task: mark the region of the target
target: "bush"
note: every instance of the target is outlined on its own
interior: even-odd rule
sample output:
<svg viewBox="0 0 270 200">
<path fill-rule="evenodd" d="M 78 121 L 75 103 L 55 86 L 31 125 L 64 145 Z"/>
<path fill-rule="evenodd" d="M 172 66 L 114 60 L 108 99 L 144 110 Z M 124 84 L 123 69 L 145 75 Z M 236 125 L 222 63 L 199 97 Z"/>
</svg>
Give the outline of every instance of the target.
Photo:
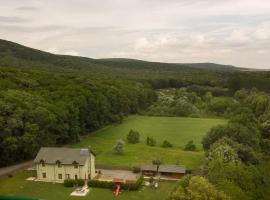
<svg viewBox="0 0 270 200">
<path fill-rule="evenodd" d="M 138 131 L 135 131 L 131 129 L 128 135 L 127 134 L 127 139 L 128 143 L 133 144 L 139 143 L 140 135 Z"/>
<path fill-rule="evenodd" d="M 261 147 L 264 154 L 269 155 L 270 155 L 270 140 L 268 139 L 263 139 L 261 142 Z"/>
<path fill-rule="evenodd" d="M 68 187 L 81 186 L 79 187 L 84 186 L 85 182 L 83 179 L 73 180 L 75 179 L 67 179 L 65 180 L 64 181 L 64 186 L 66 187 Z"/>
<path fill-rule="evenodd" d="M 125 142 L 122 140 L 118 140 L 113 148 L 113 150 L 116 152 L 114 153 L 121 154 L 125 151 L 124 150 Z"/>
<path fill-rule="evenodd" d="M 165 140 L 164 141 L 162 145 L 163 148 L 171 148 L 173 146 L 169 141 Z"/>
<path fill-rule="evenodd" d="M 114 189 L 115 186 L 113 182 L 104 181 L 94 180 L 89 180 L 87 184 L 88 184 L 89 188 L 90 187 L 105 188 Z"/>
<path fill-rule="evenodd" d="M 151 137 L 147 137 L 146 142 L 147 145 L 150 146 L 156 146 L 156 140 L 155 139 Z"/>
<path fill-rule="evenodd" d="M 95 180 L 90 180 L 88 181 L 88 185 L 89 187 L 104 188 L 113 189 L 115 188 L 115 184 L 112 182 L 103 181 Z M 131 191 L 139 190 L 141 188 L 144 178 L 143 180 L 143 176 L 139 176 L 141 177 L 134 183 L 127 184 L 125 183 L 121 183 L 121 189 L 124 190 L 133 190 Z"/>
<path fill-rule="evenodd" d="M 132 169 L 133 173 L 139 173 L 141 171 L 140 167 L 134 166 Z"/>
<path fill-rule="evenodd" d="M 64 181 L 64 186 L 67 187 L 75 187 L 73 186 L 77 185 L 77 181 L 72 179 L 67 179 L 65 180 Z"/>
<path fill-rule="evenodd" d="M 194 143 L 193 144 L 193 140 L 190 140 L 186 145 L 184 149 L 184 150 L 191 151 L 196 151 L 196 147 Z"/>
<path fill-rule="evenodd" d="M 120 185 L 124 188 L 122 189 L 126 188 L 124 189 L 127 190 L 135 191 L 140 189 L 144 180 L 143 176 L 139 176 L 141 177 L 135 182 L 137 183 L 128 184 L 124 184 Z"/>
<path fill-rule="evenodd" d="M 84 186 L 85 182 L 83 179 L 79 179 L 76 181 L 76 185 L 79 186 Z"/>
<path fill-rule="evenodd" d="M 155 179 L 151 176 L 149 179 L 149 181 L 151 184 L 154 180 Z"/>
</svg>

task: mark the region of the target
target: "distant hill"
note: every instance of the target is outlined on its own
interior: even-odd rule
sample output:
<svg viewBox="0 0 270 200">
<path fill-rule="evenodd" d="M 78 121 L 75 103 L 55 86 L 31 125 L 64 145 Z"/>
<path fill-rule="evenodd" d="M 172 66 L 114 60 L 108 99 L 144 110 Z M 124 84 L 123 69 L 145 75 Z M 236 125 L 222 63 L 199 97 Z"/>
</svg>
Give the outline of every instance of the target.
<svg viewBox="0 0 270 200">
<path fill-rule="evenodd" d="M 126 66 L 129 64 L 133 63 L 137 65 L 138 66 L 143 66 L 145 67 L 154 65 L 158 66 L 163 65 L 175 67 L 180 68 L 178 67 L 186 68 L 184 67 L 189 67 L 197 69 L 202 69 L 214 71 L 230 71 L 243 70 L 243 68 L 239 68 L 231 65 L 226 65 L 211 63 L 170 63 L 152 62 L 134 59 L 122 58 L 105 58 L 103 59 L 99 59 L 103 64 L 112 66 L 118 64 L 116 65 Z"/>
<path fill-rule="evenodd" d="M 229 65 L 223 65 L 211 63 L 171 63 L 151 62 L 139 60 L 123 58 L 116 58 L 94 59 L 85 57 L 62 55 L 57 55 L 31 48 L 12 42 L 4 40 L 0 40 L 0 66 L 17 67 L 38 68 L 58 70 L 75 70 L 98 71 L 115 70 L 117 71 L 126 69 L 129 70 L 134 70 L 167 71 L 186 71 L 199 70 L 222 71 L 235 71 L 242 69 Z"/>
</svg>

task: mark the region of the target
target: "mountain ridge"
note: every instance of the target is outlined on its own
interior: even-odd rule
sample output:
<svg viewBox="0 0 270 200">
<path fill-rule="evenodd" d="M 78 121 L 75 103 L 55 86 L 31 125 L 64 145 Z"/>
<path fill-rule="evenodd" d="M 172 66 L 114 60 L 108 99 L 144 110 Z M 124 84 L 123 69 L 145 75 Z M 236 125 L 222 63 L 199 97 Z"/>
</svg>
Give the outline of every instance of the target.
<svg viewBox="0 0 270 200">
<path fill-rule="evenodd" d="M 104 69 L 109 67 L 110 68 L 127 68 L 131 67 L 142 68 L 150 68 L 155 69 L 154 64 L 157 70 L 163 67 L 168 69 L 174 67 L 179 68 L 187 68 L 203 70 L 218 71 L 233 71 L 244 70 L 244 68 L 241 68 L 230 65 L 226 65 L 207 62 L 203 63 L 172 63 L 160 62 L 146 61 L 137 59 L 123 58 L 107 58 L 95 59 L 87 57 L 56 54 L 51 53 L 29 47 L 13 42 L 6 40 L 0 39 L 0 65 L 11 66 L 8 61 L 4 62 L 3 60 L 15 60 L 20 63 L 20 67 L 24 67 L 23 61 L 31 62 L 34 65 L 51 65 L 66 68 L 69 66 L 74 69 L 89 68 L 100 68 Z"/>
</svg>

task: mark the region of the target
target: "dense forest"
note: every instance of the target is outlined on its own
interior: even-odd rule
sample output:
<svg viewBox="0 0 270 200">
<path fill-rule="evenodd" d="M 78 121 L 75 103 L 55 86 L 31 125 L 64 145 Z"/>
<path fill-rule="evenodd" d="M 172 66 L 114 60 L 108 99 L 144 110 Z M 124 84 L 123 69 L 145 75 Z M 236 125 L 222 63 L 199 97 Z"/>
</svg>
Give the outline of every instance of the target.
<svg viewBox="0 0 270 200">
<path fill-rule="evenodd" d="M 223 200 L 228 199 L 238 200 L 269 199 L 270 177 L 268 174 L 270 165 L 265 163 L 269 162 L 270 144 L 270 98 L 269 94 L 253 89 L 249 90 L 241 89 L 232 96 L 239 104 L 232 112 L 229 118 L 229 123 L 226 125 L 222 125 L 212 128 L 204 138 L 202 142 L 206 155 L 206 161 L 202 174 L 205 178 L 199 178 L 188 176 L 181 180 L 179 185 L 172 193 L 170 199 L 175 200 L 182 200 L 193 199 L 196 195 L 200 195 L 199 199 L 203 199 L 200 188 L 204 188 L 203 194 L 210 198 Z"/>
<path fill-rule="evenodd" d="M 210 116 L 228 118 L 229 124 L 213 127 L 202 141 L 207 160 L 202 171 L 204 178 L 188 176 L 181 180 L 180 184 L 172 193 L 170 199 L 190 199 L 196 192 L 203 193 L 195 190 L 201 186 L 205 195 L 212 195 L 214 199 L 244 199 L 248 200 L 257 199 L 267 199 L 270 181 L 265 175 L 264 162 L 268 161 L 270 149 L 270 72 L 247 70 L 231 66 L 227 66 L 208 63 L 194 64 L 180 64 L 158 63 L 126 59 L 95 59 L 51 54 L 22 46 L 8 41 L 0 40 L 0 167 L 32 158 L 41 146 L 62 145 L 78 141 L 82 136 L 111 123 L 121 123 L 124 117 L 130 114 L 141 113 L 151 115 L 180 116 L 199 117 Z"/>
<path fill-rule="evenodd" d="M 33 158 L 40 146 L 59 145 L 78 141 L 81 135 L 102 127 L 107 124 L 121 122 L 125 115 L 137 113 L 139 110 L 144 109 L 152 103 L 156 97 L 154 92 L 149 85 L 127 80 L 117 80 L 109 79 L 101 81 L 101 80 L 79 76 L 42 72 L 34 72 L 27 70 L 23 70 L 0 68 L 0 152 L 0 166 L 7 165 L 22 160 Z"/>
</svg>

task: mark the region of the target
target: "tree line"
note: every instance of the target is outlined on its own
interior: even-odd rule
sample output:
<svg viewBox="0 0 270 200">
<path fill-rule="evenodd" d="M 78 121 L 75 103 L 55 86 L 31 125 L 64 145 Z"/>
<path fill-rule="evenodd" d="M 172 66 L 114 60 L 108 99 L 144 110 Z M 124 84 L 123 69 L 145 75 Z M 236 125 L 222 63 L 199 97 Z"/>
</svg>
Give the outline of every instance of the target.
<svg viewBox="0 0 270 200">
<path fill-rule="evenodd" d="M 206 154 L 206 162 L 201 174 L 205 177 L 189 176 L 185 177 L 171 194 L 170 199 L 175 200 L 184 200 L 196 198 L 197 199 L 216 199 L 223 200 L 227 199 L 236 200 L 251 200 L 268 199 L 268 190 L 270 186 L 270 177 L 268 174 L 268 167 L 270 165 L 266 163 L 270 155 L 270 98 L 269 94 L 260 91 L 256 89 L 247 90 L 242 89 L 235 92 L 234 97 L 240 104 L 234 111 L 229 120 L 228 124 L 213 127 L 203 139 L 202 143 Z M 206 188 L 203 190 L 200 188 Z"/>
<path fill-rule="evenodd" d="M 111 123 L 121 123 L 123 117 L 129 114 L 134 114 L 147 107 L 155 100 L 156 96 L 153 90 L 149 85 L 134 81 L 109 79 L 91 78 L 81 75 L 54 73 L 29 70 L 23 70 L 0 68 L 0 162 L 0 166 L 4 166 L 16 162 L 33 158 L 41 146 L 52 146 L 65 144 L 79 141 L 81 135 L 91 132 Z"/>
</svg>

